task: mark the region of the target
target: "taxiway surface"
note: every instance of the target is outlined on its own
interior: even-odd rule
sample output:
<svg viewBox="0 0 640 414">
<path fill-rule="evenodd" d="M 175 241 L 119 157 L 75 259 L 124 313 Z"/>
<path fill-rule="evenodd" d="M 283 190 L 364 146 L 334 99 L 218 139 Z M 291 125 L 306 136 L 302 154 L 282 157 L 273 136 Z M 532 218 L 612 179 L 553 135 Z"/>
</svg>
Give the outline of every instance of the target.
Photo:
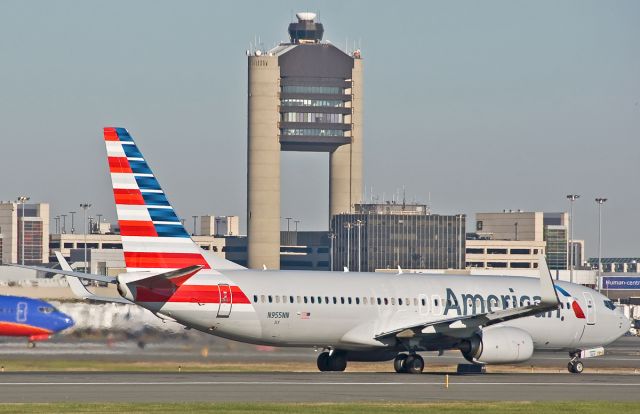
<svg viewBox="0 0 640 414">
<path fill-rule="evenodd" d="M 640 400 L 637 390 L 640 385 L 640 376 L 633 375 L 567 374 L 491 374 L 471 376 L 450 376 L 448 389 L 444 386 L 445 374 L 425 374 L 421 375 L 374 373 L 184 373 L 177 374 L 144 373 L 6 373 L 0 374 L 0 401 L 5 402 L 247 402 L 305 402 L 414 401 L 483 400 L 539 401 L 544 400 L 614 400 L 619 401 Z"/>
</svg>

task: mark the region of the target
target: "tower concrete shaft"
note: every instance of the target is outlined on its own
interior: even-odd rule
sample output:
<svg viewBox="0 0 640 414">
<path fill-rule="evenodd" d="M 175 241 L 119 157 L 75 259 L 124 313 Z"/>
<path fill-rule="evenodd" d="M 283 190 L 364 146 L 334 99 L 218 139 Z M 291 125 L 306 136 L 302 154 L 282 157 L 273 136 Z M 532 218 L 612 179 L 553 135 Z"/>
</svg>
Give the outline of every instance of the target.
<svg viewBox="0 0 640 414">
<path fill-rule="evenodd" d="M 265 266 L 269 269 L 280 269 L 280 144 L 278 138 L 279 107 L 280 73 L 277 56 L 250 56 L 248 60 L 248 137 L 247 216 L 248 248 L 248 268 L 258 268 Z"/>
<path fill-rule="evenodd" d="M 330 177 L 329 196 L 329 222 L 334 215 L 344 213 L 352 213 L 355 204 L 361 203 L 363 187 L 363 85 L 362 60 L 355 59 L 352 74 L 351 90 L 346 92 L 351 94 L 351 104 L 351 143 L 339 147 L 334 151 L 330 153 L 330 160 L 329 173 Z"/>
</svg>

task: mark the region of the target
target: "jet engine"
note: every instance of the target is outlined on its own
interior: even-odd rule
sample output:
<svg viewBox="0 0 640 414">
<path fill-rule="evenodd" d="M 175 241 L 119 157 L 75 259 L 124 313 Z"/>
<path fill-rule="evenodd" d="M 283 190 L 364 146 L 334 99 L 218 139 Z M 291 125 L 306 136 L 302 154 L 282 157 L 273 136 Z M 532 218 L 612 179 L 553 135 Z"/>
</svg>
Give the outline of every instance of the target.
<svg viewBox="0 0 640 414">
<path fill-rule="evenodd" d="M 513 363 L 525 361 L 532 356 L 534 348 L 532 339 L 529 333 L 521 329 L 512 327 L 491 327 L 483 329 L 464 343 L 460 348 L 463 355 L 469 362 L 477 363 L 498 364 Z"/>
</svg>

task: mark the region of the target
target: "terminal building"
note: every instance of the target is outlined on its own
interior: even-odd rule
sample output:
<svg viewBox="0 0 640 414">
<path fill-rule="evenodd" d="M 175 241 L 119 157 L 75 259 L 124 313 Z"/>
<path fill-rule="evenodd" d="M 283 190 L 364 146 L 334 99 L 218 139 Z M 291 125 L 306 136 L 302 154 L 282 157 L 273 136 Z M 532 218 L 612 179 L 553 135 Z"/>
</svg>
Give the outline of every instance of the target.
<svg viewBox="0 0 640 414">
<path fill-rule="evenodd" d="M 602 272 L 613 273 L 640 273 L 640 257 L 605 257 L 599 258 L 596 257 L 588 259 L 588 263 L 592 269 L 598 269 L 600 263 L 602 266 Z"/>
<path fill-rule="evenodd" d="M 283 43 L 270 50 L 255 49 L 248 51 L 248 151 L 247 202 L 248 267 L 280 269 L 280 151 L 306 151 L 327 153 L 329 160 L 329 215 L 353 212 L 354 205 L 359 203 L 363 189 L 362 168 L 363 134 L 362 130 L 363 92 L 362 61 L 360 51 L 348 53 L 323 40 L 324 28 L 313 13 L 297 13 L 297 20 L 289 25 L 289 42 Z"/>
<path fill-rule="evenodd" d="M 452 215 L 431 214 L 428 207 L 423 204 L 390 203 L 355 204 L 355 213 L 345 213 L 333 215 L 332 226 L 335 236 L 333 247 L 333 270 L 341 270 L 346 267 L 351 271 L 374 271 L 378 269 L 396 269 L 400 267 L 406 269 L 465 269 L 465 234 L 466 216 L 462 214 Z"/>
<path fill-rule="evenodd" d="M 280 269 L 285 270 L 329 270 L 330 254 L 330 248 L 329 233 L 325 231 L 282 231 L 280 238 L 281 242 L 279 248 L 279 261 Z M 225 243 L 224 252 L 227 259 L 243 266 L 247 266 L 248 258 L 248 241 L 246 236 L 231 236 L 225 238 Z M 265 263 L 264 267 L 269 268 Z"/>
<path fill-rule="evenodd" d="M 48 263 L 49 239 L 49 203 L 20 203 L 8 201 L 0 203 L 0 263 L 20 263 L 28 265 L 36 265 Z"/>
<path fill-rule="evenodd" d="M 567 248 L 568 244 L 568 213 L 554 213 L 511 211 L 505 211 L 496 213 L 476 213 L 476 232 L 467 236 L 466 249 L 466 266 L 470 268 L 532 269 L 537 268 L 538 254 L 545 254 L 548 265 L 551 270 L 562 270 L 568 268 Z M 574 241 L 574 247 L 579 245 Z"/>
</svg>

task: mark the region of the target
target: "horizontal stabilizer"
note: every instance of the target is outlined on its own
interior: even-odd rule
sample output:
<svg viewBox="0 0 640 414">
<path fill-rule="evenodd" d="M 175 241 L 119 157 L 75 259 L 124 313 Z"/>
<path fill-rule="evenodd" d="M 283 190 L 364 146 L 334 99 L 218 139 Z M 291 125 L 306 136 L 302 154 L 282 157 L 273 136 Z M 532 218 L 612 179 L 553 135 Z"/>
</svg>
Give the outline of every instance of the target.
<svg viewBox="0 0 640 414">
<path fill-rule="evenodd" d="M 6 264 L 9 266 L 24 268 L 33 270 L 38 271 L 57 274 L 90 280 L 107 283 L 111 284 L 116 283 L 116 278 L 110 276 L 89 274 L 88 273 L 78 272 L 70 270 L 64 270 L 52 268 L 37 266 L 31 266 L 16 264 Z"/>
<path fill-rule="evenodd" d="M 117 303 L 130 304 L 133 302 L 121 297 L 114 297 L 98 296 L 89 291 L 78 278 L 72 275 L 65 275 L 67 281 L 73 293 L 78 297 L 85 299 L 103 302 L 110 302 Z M 56 251 L 55 254 L 64 272 L 78 273 L 72 271 L 71 267 L 59 251 Z"/>
</svg>

